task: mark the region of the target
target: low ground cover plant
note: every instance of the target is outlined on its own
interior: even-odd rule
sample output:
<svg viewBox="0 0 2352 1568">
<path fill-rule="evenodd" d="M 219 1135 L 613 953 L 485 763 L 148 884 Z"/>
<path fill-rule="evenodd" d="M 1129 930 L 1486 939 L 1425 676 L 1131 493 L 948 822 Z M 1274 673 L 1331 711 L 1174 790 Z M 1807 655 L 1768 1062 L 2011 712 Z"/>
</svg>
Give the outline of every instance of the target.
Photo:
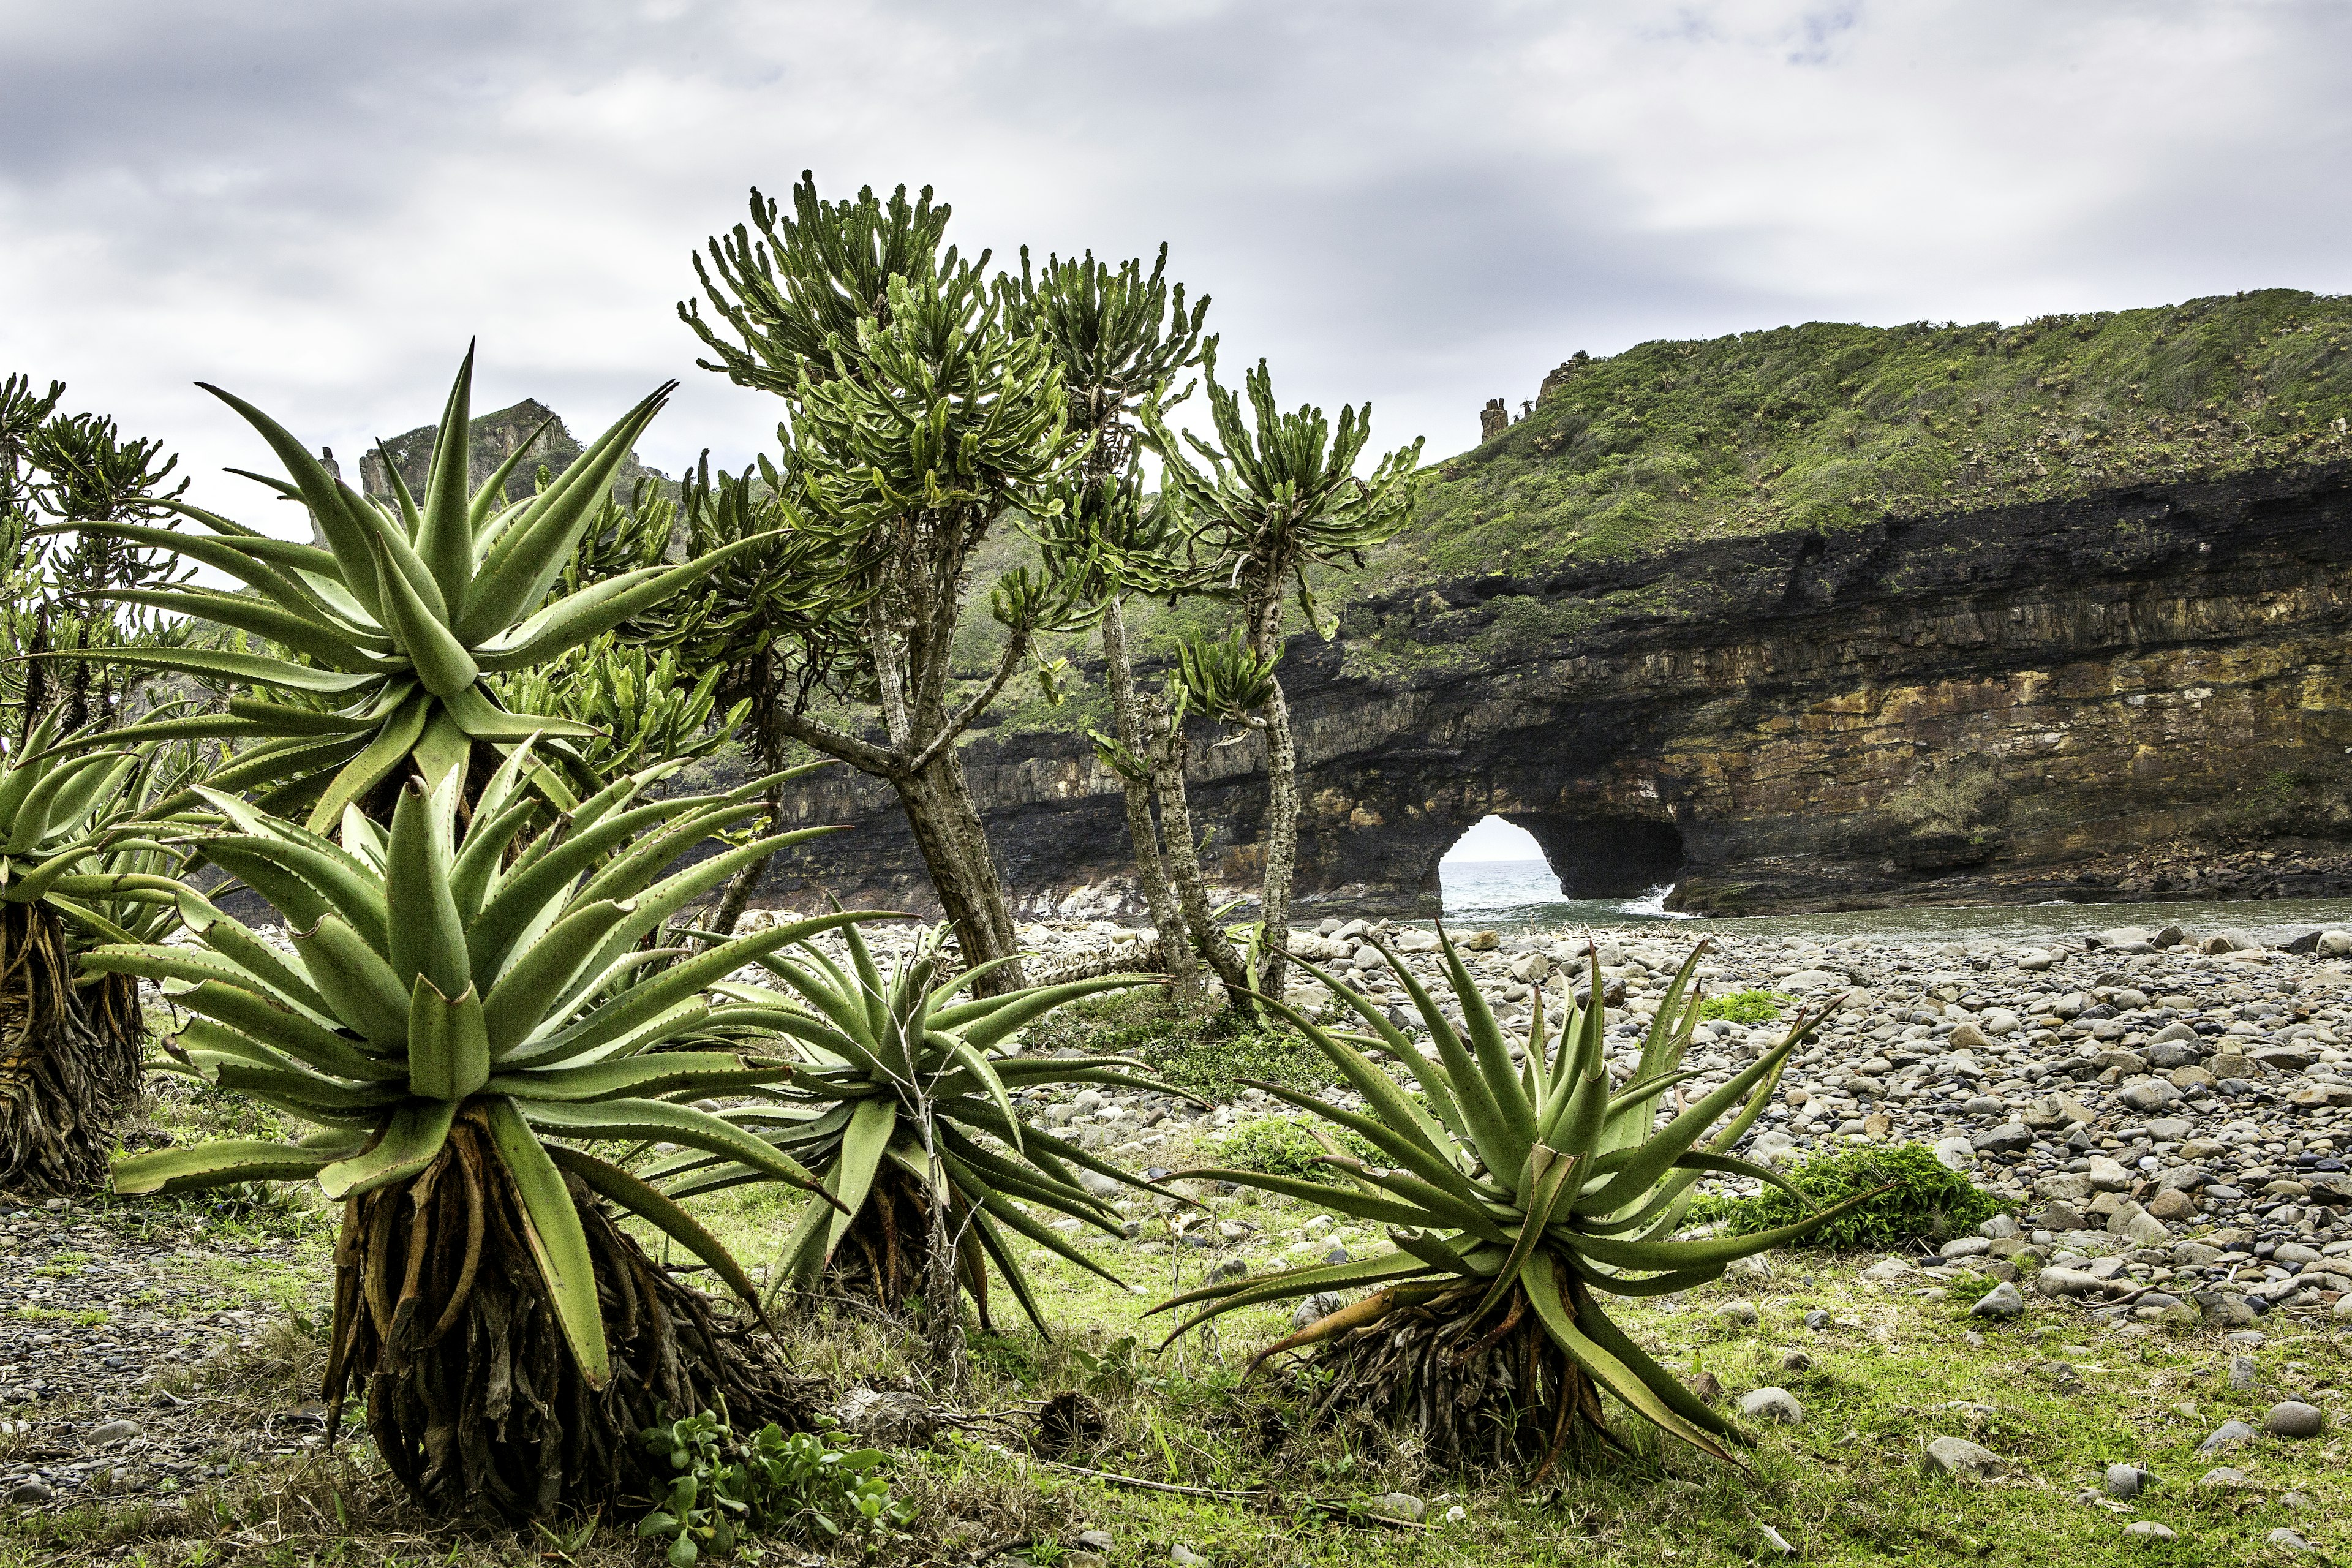
<svg viewBox="0 0 2352 1568">
<path fill-rule="evenodd" d="M 1700 1005 L 1699 1018 L 1703 1021 L 1724 1021 L 1746 1025 L 1764 1024 L 1776 1020 L 1792 999 L 1783 994 L 1757 989 L 1748 989 L 1705 1000 Z"/>
<path fill-rule="evenodd" d="M 1713 1223 L 1723 1236 L 1748 1236 L 1784 1228 L 1808 1208 L 1838 1207 L 1840 1215 L 1814 1229 L 1799 1244 L 1828 1250 L 1861 1248 L 1889 1249 L 1922 1241 L 1940 1241 L 1977 1226 L 1999 1211 L 1997 1201 L 1966 1174 L 1945 1167 L 1928 1148 L 1916 1143 L 1813 1156 L 1786 1173 L 1786 1188 L 1768 1186 L 1759 1195 L 1735 1200 L 1707 1195 L 1693 1205 L 1690 1217 L 1696 1223 Z"/>
<path fill-rule="evenodd" d="M 1324 1183 L 1337 1183 L 1340 1176 L 1323 1160 L 1330 1146 L 1299 1117 L 1266 1116 L 1242 1122 L 1210 1146 L 1211 1156 L 1219 1166 L 1256 1173 L 1291 1176 Z M 1377 1162 L 1380 1152 L 1373 1144 L 1349 1129 L 1339 1128 L 1329 1141 L 1360 1158 Z"/>
<path fill-rule="evenodd" d="M 1084 1054 L 1131 1055 L 1141 1061 L 1154 1078 L 1180 1089 L 1212 1099 L 1228 1099 L 1247 1083 L 1265 1082 L 1299 1089 L 1319 1089 L 1335 1082 L 1329 1063 L 1309 1039 L 1285 1022 L 1261 1023 L 1247 1007 L 1230 1007 L 1205 1016 L 1187 1016 L 1161 991 L 1126 994 L 1068 1006 L 1031 1027 L 1027 1037 L 1030 1051 L 1072 1049 Z"/>
<path fill-rule="evenodd" d="M 894 1497 L 888 1481 L 878 1472 L 887 1456 L 830 1429 L 788 1433 L 772 1421 L 750 1435 L 740 1434 L 720 1412 L 706 1412 L 647 1428 L 641 1436 L 646 1450 L 671 1472 L 661 1501 L 636 1524 L 637 1537 L 666 1543 L 665 1557 L 672 1568 L 687 1568 L 707 1555 L 726 1555 L 751 1535 L 782 1535 L 822 1547 L 849 1536 L 905 1525 L 914 1517 L 912 1506 Z"/>
</svg>

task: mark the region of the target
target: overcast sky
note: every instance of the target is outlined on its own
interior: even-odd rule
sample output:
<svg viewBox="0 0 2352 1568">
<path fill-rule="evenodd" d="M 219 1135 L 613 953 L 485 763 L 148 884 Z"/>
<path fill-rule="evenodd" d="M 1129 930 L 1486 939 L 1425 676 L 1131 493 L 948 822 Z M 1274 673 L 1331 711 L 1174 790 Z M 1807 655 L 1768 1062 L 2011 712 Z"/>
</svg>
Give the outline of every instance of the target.
<svg viewBox="0 0 2352 1568">
<path fill-rule="evenodd" d="M 0 7 L 0 367 L 68 380 L 71 405 L 104 409 L 184 450 L 208 499 L 252 514 L 251 487 L 207 475 L 267 458 L 231 415 L 189 384 L 215 380 L 343 455 L 432 418 L 468 336 L 482 340 L 478 409 L 538 395 L 585 437 L 663 378 L 687 381 L 642 455 L 674 473 L 702 446 L 740 465 L 772 430 L 773 401 L 701 371 L 672 306 L 691 289 L 688 251 L 740 216 L 750 185 L 782 194 L 803 167 L 836 196 L 866 183 L 936 184 L 963 246 L 1144 254 L 1169 241 L 1174 275 L 1210 293 L 1227 364 L 1268 355 L 1285 402 L 1374 400 L 1379 446 L 1426 434 L 1433 457 L 1472 445 L 1485 398 L 1522 399 L 1568 353 L 1800 321 L 2008 320 L 2267 286 L 2352 288 L 2351 105 L 2352 6 L 2276 3 L 1545 4 L 1495 0 L 1118 0 L 347 4 L 340 0 L 25 0 Z"/>
</svg>

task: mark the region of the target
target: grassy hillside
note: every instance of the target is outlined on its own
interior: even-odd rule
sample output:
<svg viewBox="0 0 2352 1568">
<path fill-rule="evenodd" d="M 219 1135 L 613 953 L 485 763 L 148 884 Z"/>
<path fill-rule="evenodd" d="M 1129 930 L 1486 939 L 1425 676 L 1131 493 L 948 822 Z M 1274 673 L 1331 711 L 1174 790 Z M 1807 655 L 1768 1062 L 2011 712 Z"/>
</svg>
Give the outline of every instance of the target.
<svg viewBox="0 0 2352 1568">
<path fill-rule="evenodd" d="M 1537 570 L 1573 556 L 1616 555 L 1733 531 L 1844 527 L 1874 520 L 2059 497 L 2133 481 L 2210 477 L 2240 469 L 2352 455 L 2352 298 L 2273 289 L 2116 313 L 2042 317 L 2013 327 L 1917 323 L 1887 329 L 1816 322 L 1696 342 L 1643 343 L 1608 359 L 1575 358 L 1550 375 L 1532 414 L 1474 450 L 1433 467 L 1415 525 L 1385 551 L 1383 576 Z"/>
</svg>

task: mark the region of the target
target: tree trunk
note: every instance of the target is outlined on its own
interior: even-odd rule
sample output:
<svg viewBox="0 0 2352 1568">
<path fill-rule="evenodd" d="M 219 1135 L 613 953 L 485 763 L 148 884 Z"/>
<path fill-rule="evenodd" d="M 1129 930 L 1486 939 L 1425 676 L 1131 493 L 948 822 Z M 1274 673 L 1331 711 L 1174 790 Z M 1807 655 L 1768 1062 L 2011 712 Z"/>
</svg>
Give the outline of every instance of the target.
<svg viewBox="0 0 2352 1568">
<path fill-rule="evenodd" d="M 1189 742 L 1164 706 L 1152 715 L 1158 732 L 1153 739 L 1152 768 L 1165 834 L 1166 863 L 1184 926 L 1195 950 L 1226 987 L 1228 1004 L 1248 992 L 1252 980 L 1216 920 L 1208 898 L 1190 814 L 1186 781 Z"/>
<path fill-rule="evenodd" d="M 925 1142 L 929 1145 L 930 1205 L 929 1243 L 925 1262 L 924 1293 L 927 1340 L 932 1369 L 941 1393 L 951 1398 L 961 1394 L 966 1382 L 967 1363 L 962 1318 L 958 1239 L 954 1233 L 952 1205 L 939 1196 L 950 1189 L 936 1142 L 936 1124 L 926 1114 Z"/>
<path fill-rule="evenodd" d="M 1008 956 L 1016 960 L 982 978 L 974 988 L 982 994 L 996 994 L 1021 986 L 1017 941 L 980 820 L 961 783 L 960 765 L 951 752 L 945 752 L 917 775 L 892 779 L 967 968 Z"/>
<path fill-rule="evenodd" d="M 1270 683 L 1270 695 L 1265 706 L 1268 795 L 1265 857 L 1262 891 L 1263 931 L 1258 988 L 1269 997 L 1281 998 L 1286 984 L 1289 906 L 1296 862 L 1297 828 L 1297 791 L 1295 751 L 1286 697 L 1277 679 Z"/>
<path fill-rule="evenodd" d="M 1152 813 L 1153 778 L 1135 779 L 1120 774 L 1128 826 L 1134 848 L 1139 887 L 1160 942 L 1160 948 L 1173 979 L 1171 989 L 1180 1013 L 1191 1016 L 1202 1006 L 1198 962 L 1166 875 Z M 1129 755 L 1142 762 L 1149 773 L 1158 770 L 1139 711 L 1120 597 L 1115 595 L 1107 602 L 1102 626 L 1102 641 L 1114 713 L 1115 736 Z"/>
</svg>

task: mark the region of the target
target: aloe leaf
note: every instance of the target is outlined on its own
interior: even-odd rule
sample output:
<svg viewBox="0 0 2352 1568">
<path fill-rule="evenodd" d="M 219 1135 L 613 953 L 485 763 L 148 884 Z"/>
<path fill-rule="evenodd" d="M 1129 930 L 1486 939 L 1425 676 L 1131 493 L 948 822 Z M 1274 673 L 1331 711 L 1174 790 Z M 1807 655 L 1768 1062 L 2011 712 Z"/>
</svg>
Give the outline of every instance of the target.
<svg viewBox="0 0 2352 1568">
<path fill-rule="evenodd" d="M 1500 1172 L 1518 1169 L 1536 1139 L 1535 1110 L 1511 1067 L 1507 1037 L 1452 942 L 1441 926 L 1438 932 L 1444 963 L 1462 1012 L 1477 1067 L 1505 1131 L 1498 1161 L 1490 1161 L 1489 1168 Z"/>
<path fill-rule="evenodd" d="M 1887 1190 L 1880 1186 L 1785 1226 L 1737 1237 L 1718 1237 L 1685 1241 L 1625 1241 L 1588 1236 L 1566 1227 L 1556 1226 L 1552 1236 L 1561 1246 L 1609 1267 L 1646 1271 L 1661 1271 L 1706 1267 L 1768 1251 L 1801 1238 Z"/>
<path fill-rule="evenodd" d="M 995 1221 L 1008 1226 L 1063 1258 L 1123 1289 L 1128 1289 L 1127 1281 L 1077 1250 L 1066 1239 L 983 1185 L 976 1184 L 967 1191 L 967 1196 Z"/>
<path fill-rule="evenodd" d="M 823 1247 L 828 1260 L 846 1235 L 855 1215 L 864 1208 L 885 1154 L 898 1131 L 898 1108 L 894 1100 L 877 1099 L 857 1103 L 843 1133 L 839 1153 L 826 1174 L 826 1185 L 838 1205 L 831 1216 Z"/>
<path fill-rule="evenodd" d="M 1567 1193 L 1579 1159 L 1571 1154 L 1564 1154 L 1538 1144 L 1529 1154 L 1528 1179 L 1522 1183 L 1520 1195 L 1524 1209 L 1516 1241 L 1485 1297 L 1469 1317 L 1474 1321 L 1485 1317 L 1502 1299 L 1536 1248 Z"/>
<path fill-rule="evenodd" d="M 1357 1132 L 1380 1152 L 1438 1190 L 1451 1196 L 1454 1203 L 1475 1209 L 1487 1197 L 1442 1153 L 1422 1147 L 1412 1138 L 1394 1130 L 1377 1118 L 1358 1113 L 1270 1082 L 1245 1079 L 1252 1086 L 1329 1121 Z"/>
<path fill-rule="evenodd" d="M 375 1046 L 406 1048 L 413 992 L 404 989 L 391 965 L 339 916 L 329 912 L 308 931 L 296 931 L 290 938 L 315 988 L 338 1020 Z"/>
<path fill-rule="evenodd" d="M 246 988 L 216 980 L 208 980 L 170 999 L 188 1010 L 247 1033 L 318 1072 L 362 1082 L 400 1082 L 407 1077 L 404 1064 L 373 1058 L 358 1046 Z"/>
<path fill-rule="evenodd" d="M 468 422 L 475 350 L 470 343 L 446 401 L 431 457 L 424 500 L 415 526 L 415 548 L 447 606 L 461 606 L 471 574 L 473 533 L 469 494 L 470 446 Z"/>
<path fill-rule="evenodd" d="M 972 1229 L 989 1260 L 994 1263 L 1000 1275 L 1013 1292 L 1016 1301 L 1041 1336 L 1051 1337 L 1041 1310 L 1020 1263 L 996 1230 L 993 1221 L 983 1212 L 972 1215 Z"/>
<path fill-rule="evenodd" d="M 539 735 L 576 739 L 600 738 L 606 732 L 593 725 L 554 716 L 512 712 L 499 706 L 483 686 L 478 682 L 443 699 L 451 720 L 469 737 L 493 742 L 519 742 Z"/>
<path fill-rule="evenodd" d="M 1590 1268 L 1579 1271 L 1593 1287 L 1613 1295 L 1635 1299 L 1676 1294 L 1708 1284 L 1722 1277 L 1727 1266 L 1720 1264 L 1641 1277 L 1615 1275 Z"/>
<path fill-rule="evenodd" d="M 1578 1214 L 1611 1213 L 1643 1195 L 1703 1133 L 1758 1082 L 1779 1068 L 1793 1050 L 1798 1039 L 1794 1036 L 1697 1101 L 1641 1144 L 1616 1176 L 1597 1193 L 1580 1196 L 1575 1206 Z"/>
<path fill-rule="evenodd" d="M 490 1022 L 490 1044 L 493 1058 L 502 1058 L 526 1037 L 549 997 L 561 997 L 601 940 L 630 912 L 628 904 L 608 900 L 576 907 L 551 925 L 541 937 L 511 959 L 490 986 L 485 1005 Z M 478 965 L 473 973 L 477 984 L 485 979 Z"/>
<path fill-rule="evenodd" d="M 506 1100 L 530 1124 L 567 1137 L 667 1140 L 725 1155 L 803 1190 L 821 1191 L 821 1184 L 805 1167 L 765 1142 L 709 1113 L 657 1100 L 626 1098 L 580 1105 Z"/>
<path fill-rule="evenodd" d="M 1580 1289 L 1571 1294 L 1577 1324 L 1591 1341 L 1613 1356 L 1680 1415 L 1696 1426 L 1729 1441 L 1746 1446 L 1749 1440 L 1728 1419 L 1714 1411 L 1638 1346 Z"/>
<path fill-rule="evenodd" d="M 1390 954 L 1391 967 L 1420 1014 L 1438 1052 L 1444 1082 L 1460 1114 L 1467 1140 L 1489 1171 L 1514 1168 L 1526 1156 L 1523 1147 L 1515 1160 L 1505 1157 L 1510 1146 L 1508 1130 L 1477 1066 L 1429 992 L 1402 963 Z"/>
<path fill-rule="evenodd" d="M 386 608 L 390 625 L 425 689 L 446 699 L 472 686 L 481 670 L 472 656 L 433 610 L 404 571 L 391 558 L 385 543 L 374 541 L 378 593 Z"/>
<path fill-rule="evenodd" d="M 600 1195 L 655 1225 L 710 1267 L 739 1297 L 757 1309 L 760 1298 L 755 1286 L 726 1247 L 667 1194 L 626 1171 L 577 1150 L 561 1145 L 542 1145 L 551 1160 Z"/>
<path fill-rule="evenodd" d="M 111 1171 L 113 1191 L 122 1196 L 167 1195 L 242 1182 L 308 1180 L 338 1157 L 337 1150 L 319 1150 L 257 1140 L 220 1140 L 185 1148 L 165 1149 L 128 1156 L 114 1163 Z"/>
<path fill-rule="evenodd" d="M 1521 1274 L 1528 1298 L 1549 1337 L 1598 1384 L 1660 1428 L 1697 1448 L 1728 1463 L 1734 1458 L 1715 1435 L 1680 1414 L 1621 1359 L 1580 1331 L 1558 1286 L 1553 1260 L 1548 1256 L 1534 1260 Z"/>
<path fill-rule="evenodd" d="M 374 600 L 366 531 L 345 510 L 340 484 L 303 444 L 257 407 L 214 385 L 198 384 L 238 412 L 266 440 L 295 484 L 338 565 L 342 582 L 351 586 L 372 615 L 382 614 Z"/>
<path fill-rule="evenodd" d="M 656 389 L 593 442 L 504 529 L 473 572 L 467 600 L 451 623 L 460 637 L 468 642 L 480 642 L 503 630 L 546 595 L 600 504 L 621 461 L 676 387 L 673 382 Z"/>
<path fill-rule="evenodd" d="M 1472 1140 L 1444 1071 L 1425 1058 L 1406 1034 L 1389 1020 L 1384 1011 L 1358 991 L 1312 962 L 1294 957 L 1291 961 L 1326 984 L 1339 999 L 1370 1026 L 1382 1046 L 1409 1071 L 1431 1108 L 1427 1111 L 1408 1097 L 1403 1100 L 1412 1119 L 1433 1146 L 1444 1146 L 1448 1141 L 1467 1145 Z"/>
<path fill-rule="evenodd" d="M 1298 1299 L 1338 1289 L 1429 1277 L 1439 1272 L 1420 1259 L 1400 1250 L 1339 1264 L 1306 1267 L 1194 1289 L 1173 1296 L 1147 1310 L 1146 1317 L 1205 1301 L 1213 1304 L 1178 1324 L 1162 1345 L 1229 1311 L 1274 1301 Z"/>
<path fill-rule="evenodd" d="M 535 1101 L 583 1103 L 613 1099 L 664 1095 L 688 1089 L 704 1094 L 728 1093 L 788 1079 L 793 1070 L 783 1063 L 751 1063 L 725 1051 L 663 1051 L 582 1066 L 492 1075 L 487 1086 L 493 1092 Z"/>
<path fill-rule="evenodd" d="M 611 1367 L 593 1259 L 574 1201 L 561 1172 L 540 1140 L 510 1100 L 493 1099 L 486 1102 L 486 1120 L 495 1146 L 514 1182 L 523 1213 L 527 1240 L 582 1376 L 592 1389 L 600 1389 L 610 1380 Z"/>
<path fill-rule="evenodd" d="M 424 733 L 434 705 L 422 690 L 397 707 L 355 757 L 342 765 L 310 813 L 310 831 L 322 832 L 343 815 L 343 808 L 383 782 L 407 757 Z"/>
<path fill-rule="evenodd" d="M 366 651 L 321 617 L 288 609 L 255 597 L 197 588 L 171 590 L 108 590 L 86 595 L 94 601 L 141 605 L 240 630 L 312 657 L 336 671 L 373 670 L 375 662 Z"/>
<path fill-rule="evenodd" d="M 429 979 L 438 994 L 454 998 L 472 984 L 463 923 L 451 889 L 449 845 L 424 793 L 412 784 L 400 791 L 389 837 L 383 885 L 386 908 L 399 911 L 398 919 L 389 922 L 387 955 L 396 979 L 405 987 L 421 978 Z"/>
<path fill-rule="evenodd" d="M 457 1105 L 452 1100 L 420 1100 L 407 1103 L 391 1114 L 377 1142 L 370 1150 L 321 1168 L 319 1177 L 321 1189 L 329 1198 L 339 1201 L 422 1173 L 445 1146 Z"/>
<path fill-rule="evenodd" d="M 1431 1223 L 1428 1212 L 1396 1199 L 1375 1197 L 1300 1177 L 1221 1168 L 1204 1168 L 1173 1173 L 1165 1181 L 1201 1180 L 1228 1182 L 1335 1210 L 1356 1218 L 1391 1226 L 1419 1226 Z"/>
<path fill-rule="evenodd" d="M 490 1058 L 483 1004 L 469 981 L 454 999 L 442 992 L 427 973 L 418 973 L 414 983 L 406 1028 L 409 1084 L 414 1092 L 438 1100 L 459 1100 L 481 1089 L 489 1078 Z"/>
<path fill-rule="evenodd" d="M 731 558 L 782 538 L 780 531 L 740 539 L 677 567 L 653 566 L 622 574 L 561 599 L 513 630 L 487 639 L 482 646 L 481 668 L 496 672 L 532 668 L 596 637 L 645 610 L 671 598 Z"/>
<path fill-rule="evenodd" d="M 1164 985 L 1167 982 L 1161 975 L 1127 974 L 1028 989 L 981 1020 L 957 1030 L 968 1043 L 982 1050 L 1000 1044 L 1018 1029 L 1049 1011 L 1081 997 L 1145 985 Z M 933 1018 L 932 1026 L 945 1029 L 956 1026 L 943 1018 Z"/>
</svg>

